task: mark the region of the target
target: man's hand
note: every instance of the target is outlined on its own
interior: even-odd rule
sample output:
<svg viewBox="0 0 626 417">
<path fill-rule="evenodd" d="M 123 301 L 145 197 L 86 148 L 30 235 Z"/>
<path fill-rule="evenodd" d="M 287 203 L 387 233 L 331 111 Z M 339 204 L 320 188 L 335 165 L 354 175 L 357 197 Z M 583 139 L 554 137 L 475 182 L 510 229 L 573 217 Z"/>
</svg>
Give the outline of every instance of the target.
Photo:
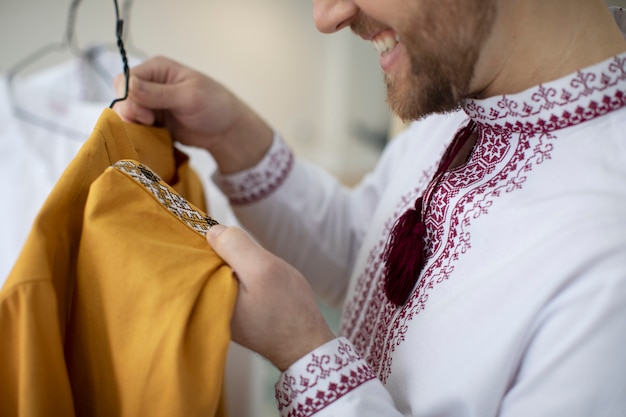
<svg viewBox="0 0 626 417">
<path fill-rule="evenodd" d="M 259 246 L 239 228 L 218 225 L 211 228 L 206 237 L 215 251 L 230 265 L 239 281 L 239 290 L 234 314 L 231 323 L 232 336 L 234 341 L 262 355 L 274 364 L 279 370 L 284 371 L 298 359 L 335 337 L 326 322 L 317 305 L 313 291 L 305 279 L 299 272 L 282 260 Z"/>
<path fill-rule="evenodd" d="M 227 174 L 249 168 L 256 164 L 270 147 L 273 137 L 273 131 L 260 117 L 225 87 L 208 77 L 167 58 L 155 57 L 131 69 L 128 98 L 115 104 L 114 109 L 123 120 L 148 125 L 155 125 L 167 127 L 175 140 L 187 145 L 205 148 L 213 155 L 221 172 Z M 123 75 L 118 75 L 114 81 L 117 96 L 123 96 L 125 84 Z"/>
</svg>

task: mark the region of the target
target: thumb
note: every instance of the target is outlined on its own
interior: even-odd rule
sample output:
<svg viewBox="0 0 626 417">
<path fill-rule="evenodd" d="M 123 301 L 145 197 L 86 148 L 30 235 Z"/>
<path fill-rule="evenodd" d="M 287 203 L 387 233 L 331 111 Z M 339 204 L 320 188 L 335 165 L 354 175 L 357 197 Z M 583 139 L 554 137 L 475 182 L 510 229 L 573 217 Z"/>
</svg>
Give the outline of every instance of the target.
<svg viewBox="0 0 626 417">
<path fill-rule="evenodd" d="M 235 227 L 228 227 L 221 225 L 216 225 L 211 227 L 207 233 L 207 240 L 216 253 L 240 276 L 247 276 L 250 268 L 256 269 L 254 265 L 258 266 L 264 263 L 267 255 L 266 251 L 250 238 L 242 229 Z"/>
<path fill-rule="evenodd" d="M 176 62 L 163 57 L 156 57 L 134 67 L 130 70 L 129 85 L 129 97 L 139 105 L 151 109 L 166 109 L 172 98 L 172 94 L 179 90 L 176 85 L 184 78 L 186 68 Z M 125 80 L 122 73 L 114 81 L 115 90 L 117 94 L 123 93 L 125 86 Z"/>
<path fill-rule="evenodd" d="M 149 81 L 131 73 L 129 83 L 129 96 L 138 104 L 149 109 L 166 109 L 172 106 L 173 98 L 177 97 L 180 93 L 180 89 L 177 84 L 169 84 Z"/>
<path fill-rule="evenodd" d="M 153 125 L 156 120 L 156 116 L 153 110 L 155 107 L 149 104 L 155 100 L 145 99 L 151 95 L 145 92 L 146 88 L 144 80 L 139 80 L 136 76 L 131 75 L 129 80 L 128 91 L 128 99 L 116 103 L 114 109 L 122 119 L 127 122 L 138 122 L 145 125 Z M 125 97 L 126 82 L 124 74 L 120 74 L 114 78 L 113 83 L 116 97 Z"/>
</svg>

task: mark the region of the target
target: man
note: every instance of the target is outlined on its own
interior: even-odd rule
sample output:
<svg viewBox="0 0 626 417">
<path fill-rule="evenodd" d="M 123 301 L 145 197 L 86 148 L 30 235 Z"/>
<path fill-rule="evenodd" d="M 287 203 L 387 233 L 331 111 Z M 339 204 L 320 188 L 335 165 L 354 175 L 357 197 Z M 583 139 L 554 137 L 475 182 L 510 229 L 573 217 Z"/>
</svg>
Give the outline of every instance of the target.
<svg viewBox="0 0 626 417">
<path fill-rule="evenodd" d="M 268 251 L 256 245 L 239 228 L 213 227 L 208 235 L 209 243 L 236 271 L 241 285 L 231 331 L 235 341 L 263 355 L 283 372 L 276 386 L 278 407 L 282 416 L 623 416 L 626 408 L 626 185 L 626 45 L 603 0 L 388 0 L 314 0 L 314 12 L 317 29 L 328 34 L 347 27 L 376 45 L 387 82 L 389 106 L 405 120 L 419 120 L 389 145 L 375 170 L 352 190 L 343 189 L 336 180 L 295 159 L 271 128 L 232 94 L 211 79 L 161 57 L 133 69 L 130 98 L 116 109 L 127 120 L 168 126 L 178 140 L 207 149 L 216 159 L 219 171 L 214 178 L 228 196 L 241 222 Z M 344 306 L 340 335 L 333 336 L 317 308 L 309 283 L 321 297 Z"/>
</svg>

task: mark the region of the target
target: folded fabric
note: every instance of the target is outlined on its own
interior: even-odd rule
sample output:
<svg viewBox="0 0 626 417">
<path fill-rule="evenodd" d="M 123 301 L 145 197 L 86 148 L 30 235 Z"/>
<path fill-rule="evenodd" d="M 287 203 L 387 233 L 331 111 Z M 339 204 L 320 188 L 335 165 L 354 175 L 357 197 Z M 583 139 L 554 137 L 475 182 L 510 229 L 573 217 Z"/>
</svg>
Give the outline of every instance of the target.
<svg viewBox="0 0 626 417">
<path fill-rule="evenodd" d="M 229 325 L 237 288 L 232 272 L 207 244 L 203 234 L 215 222 L 204 214 L 204 197 L 200 183 L 188 166 L 185 156 L 174 148 L 166 131 L 123 123 L 111 110 L 105 109 L 93 133 L 61 177 L 39 213 L 20 255 L 0 294 L 0 415 L 39 416 L 120 416 L 223 415 L 223 389 L 224 369 L 230 334 Z"/>
</svg>

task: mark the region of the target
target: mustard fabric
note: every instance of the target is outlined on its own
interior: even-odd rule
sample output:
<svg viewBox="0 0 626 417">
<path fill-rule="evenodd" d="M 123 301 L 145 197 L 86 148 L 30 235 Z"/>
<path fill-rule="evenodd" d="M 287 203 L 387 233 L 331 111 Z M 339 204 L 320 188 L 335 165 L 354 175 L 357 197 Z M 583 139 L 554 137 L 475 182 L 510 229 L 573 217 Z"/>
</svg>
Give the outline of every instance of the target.
<svg viewBox="0 0 626 417">
<path fill-rule="evenodd" d="M 19 258 L 0 293 L 0 416 L 223 416 L 223 378 L 227 347 L 230 339 L 229 323 L 236 295 L 236 283 L 231 272 L 209 247 L 202 233 L 183 221 L 146 187 L 112 164 L 125 159 L 140 161 L 155 172 L 161 185 L 190 202 L 191 210 L 202 214 L 204 199 L 200 184 L 183 155 L 174 149 L 166 131 L 122 123 L 113 111 L 105 109 L 91 136 L 61 177 L 41 209 Z"/>
</svg>

